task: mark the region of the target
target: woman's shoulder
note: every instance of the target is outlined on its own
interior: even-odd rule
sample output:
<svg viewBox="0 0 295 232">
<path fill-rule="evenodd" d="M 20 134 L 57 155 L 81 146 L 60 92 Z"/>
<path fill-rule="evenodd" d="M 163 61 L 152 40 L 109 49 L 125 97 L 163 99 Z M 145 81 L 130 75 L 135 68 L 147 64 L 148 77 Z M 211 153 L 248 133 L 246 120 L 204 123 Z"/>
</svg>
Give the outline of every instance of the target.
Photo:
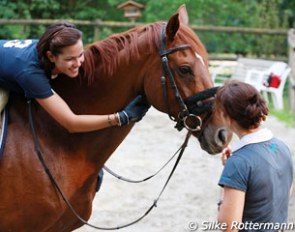
<svg viewBox="0 0 295 232">
<path fill-rule="evenodd" d="M 3 56 L 5 56 L 5 60 L 8 62 L 17 62 L 19 61 L 24 63 L 25 64 L 33 60 L 38 62 L 38 57 L 37 46 L 36 48 L 38 41 L 36 40 L 4 40 L 0 41 L 0 49 Z"/>
<path fill-rule="evenodd" d="M 249 144 L 233 152 L 229 160 L 236 165 L 245 166 L 251 167 L 252 166 L 257 162 L 259 158 L 259 154 L 261 153 L 259 146 L 258 147 L 253 144 Z"/>
<path fill-rule="evenodd" d="M 36 47 L 36 45 L 38 42 L 38 40 L 34 39 L 25 39 L 23 40 L 19 39 L 16 39 L 12 40 L 0 40 L 0 47 L 6 49 L 6 48 L 15 49 L 24 49 L 32 47 Z"/>
<path fill-rule="evenodd" d="M 252 165 L 253 159 L 248 155 L 251 154 L 247 148 L 245 147 L 242 148 L 236 151 L 234 151 L 225 164 L 238 167 L 247 167 Z"/>
</svg>

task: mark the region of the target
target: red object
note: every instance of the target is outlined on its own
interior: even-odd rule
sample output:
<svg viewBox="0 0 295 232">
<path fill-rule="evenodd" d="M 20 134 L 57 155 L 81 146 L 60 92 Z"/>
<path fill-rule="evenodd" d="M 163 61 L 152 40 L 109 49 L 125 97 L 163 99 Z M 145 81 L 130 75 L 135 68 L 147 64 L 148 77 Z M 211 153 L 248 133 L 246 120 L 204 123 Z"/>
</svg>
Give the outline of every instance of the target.
<svg viewBox="0 0 295 232">
<path fill-rule="evenodd" d="M 269 87 L 278 88 L 280 84 L 281 80 L 279 76 L 275 74 L 271 74 L 268 82 L 269 82 L 268 88 Z"/>
</svg>

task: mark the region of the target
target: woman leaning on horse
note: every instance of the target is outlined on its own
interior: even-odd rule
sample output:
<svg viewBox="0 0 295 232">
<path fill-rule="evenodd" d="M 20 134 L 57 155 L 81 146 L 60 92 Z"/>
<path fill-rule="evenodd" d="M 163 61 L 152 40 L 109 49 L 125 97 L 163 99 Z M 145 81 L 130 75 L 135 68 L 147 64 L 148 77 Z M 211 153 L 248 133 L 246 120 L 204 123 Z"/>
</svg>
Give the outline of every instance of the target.
<svg viewBox="0 0 295 232">
<path fill-rule="evenodd" d="M 139 121 L 145 114 L 150 106 L 141 96 L 136 97 L 125 109 L 117 113 L 106 115 L 77 115 L 71 110 L 67 104 L 51 87 L 50 80 L 56 78 L 59 74 L 63 74 L 70 78 L 76 78 L 79 73 L 79 69 L 84 61 L 84 52 L 82 38 L 82 32 L 73 25 L 67 22 L 58 22 L 49 26 L 39 41 L 37 40 L 0 40 L 0 86 L 4 88 L 17 93 L 24 94 L 26 98 L 34 99 L 62 126 L 72 133 L 93 131 L 117 125 L 122 126 L 127 124 L 131 121 Z"/>
</svg>

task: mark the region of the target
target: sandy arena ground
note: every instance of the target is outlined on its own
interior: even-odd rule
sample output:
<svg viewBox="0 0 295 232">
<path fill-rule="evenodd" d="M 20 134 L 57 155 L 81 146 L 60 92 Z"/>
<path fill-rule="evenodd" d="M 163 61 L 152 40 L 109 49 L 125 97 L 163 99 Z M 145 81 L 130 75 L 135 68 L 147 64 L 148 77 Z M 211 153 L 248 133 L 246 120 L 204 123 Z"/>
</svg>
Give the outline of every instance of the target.
<svg viewBox="0 0 295 232">
<path fill-rule="evenodd" d="M 204 231 L 208 224 L 216 222 L 217 208 L 216 204 L 219 199 L 219 188 L 217 183 L 222 170 L 220 155 L 212 156 L 201 150 L 198 141 L 192 137 L 180 163 L 165 191 L 158 203 L 158 207 L 153 209 L 149 215 L 135 225 L 119 230 L 123 232 L 171 232 Z M 169 120 L 168 116 L 155 110 L 151 109 L 143 120 L 137 124 L 115 153 L 111 157 L 107 163 L 108 167 L 126 177 L 134 179 L 142 179 L 156 172 L 177 150 L 183 142 L 186 134 L 185 130 L 178 132 L 174 127 L 174 123 Z M 117 179 L 105 172 L 103 184 L 93 203 L 93 209 L 92 216 L 89 222 L 102 227 L 116 227 L 131 222 L 144 214 L 157 197 L 171 170 L 173 163 L 171 163 L 157 176 L 146 182 L 138 184 L 127 183 Z M 295 164 L 295 129 L 287 127 L 276 119 L 269 116 L 265 124 L 275 135 L 287 143 L 292 151 Z M 289 221 L 295 224 L 295 194 L 294 192 L 290 205 Z M 84 226 L 74 232 L 92 232 L 98 230 Z M 194 230 L 196 225 L 200 226 L 198 230 Z"/>
</svg>

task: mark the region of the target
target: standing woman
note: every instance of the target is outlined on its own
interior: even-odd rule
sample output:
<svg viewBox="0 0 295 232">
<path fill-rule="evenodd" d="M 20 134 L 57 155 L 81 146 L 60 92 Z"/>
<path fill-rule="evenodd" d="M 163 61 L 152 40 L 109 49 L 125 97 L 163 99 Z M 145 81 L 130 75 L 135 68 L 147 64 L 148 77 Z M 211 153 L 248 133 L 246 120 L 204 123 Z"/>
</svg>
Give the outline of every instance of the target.
<svg viewBox="0 0 295 232">
<path fill-rule="evenodd" d="M 35 40 L 15 40 L 11 41 L 5 40 L 0 40 L 0 86 L 16 93 L 24 94 L 26 98 L 31 98 L 36 100 L 56 121 L 70 132 L 86 132 L 93 131 L 116 125 L 121 126 L 128 124 L 131 121 L 139 121 L 145 114 L 150 106 L 141 96 L 136 97 L 123 111 L 114 114 L 106 115 L 75 115 L 63 99 L 51 89 L 50 80 L 57 77 L 60 74 L 64 74 L 70 78 L 76 78 L 79 73 L 79 69 L 84 61 L 84 52 L 82 38 L 82 32 L 77 29 L 74 25 L 67 22 L 58 22 L 49 26 L 39 41 Z"/>
<path fill-rule="evenodd" d="M 271 131 L 261 126 L 262 121 L 265 121 L 268 111 L 266 103 L 262 98 L 259 92 L 251 85 L 237 81 L 229 81 L 218 90 L 215 101 L 215 112 L 219 113 L 225 125 L 235 133 L 240 139 L 238 145 L 231 150 L 229 148 L 224 150 L 223 157 L 228 158 L 225 163 L 224 169 L 220 178 L 219 185 L 223 188 L 218 215 L 218 221 L 227 225 L 227 231 L 260 231 L 280 231 L 281 228 L 267 227 L 273 223 L 287 223 L 288 217 L 288 208 L 289 200 L 293 178 L 293 171 L 292 160 L 290 151 L 284 142 L 274 137 Z"/>
</svg>

